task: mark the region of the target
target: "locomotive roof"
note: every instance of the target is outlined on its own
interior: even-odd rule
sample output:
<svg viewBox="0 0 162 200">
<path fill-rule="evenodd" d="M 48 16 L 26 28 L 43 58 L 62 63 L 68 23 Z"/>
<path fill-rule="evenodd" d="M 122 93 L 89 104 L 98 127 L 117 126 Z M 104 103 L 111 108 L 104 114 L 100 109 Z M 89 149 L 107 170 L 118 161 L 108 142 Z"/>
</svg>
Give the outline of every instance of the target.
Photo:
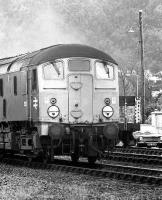
<svg viewBox="0 0 162 200">
<path fill-rule="evenodd" d="M 13 56 L 15 57 L 9 57 L 0 59 L 0 66 L 3 65 L 9 64 L 15 60 L 18 56 Z"/>
<path fill-rule="evenodd" d="M 14 71 L 16 71 L 19 69 L 13 65 L 18 61 L 28 60 L 29 61 L 28 64 L 31 65 L 38 65 L 43 63 L 46 62 L 61 58 L 79 57 L 92 58 L 98 59 L 110 62 L 116 64 L 117 64 L 115 60 L 110 56 L 102 51 L 99 50 L 95 48 L 89 46 L 78 44 L 58 44 L 60 45 L 56 45 L 45 48 L 35 51 L 31 53 L 24 54 L 17 56 L 8 58 L 0 59 L 0 75 L 1 73 L 1 66 L 4 66 L 2 65 L 7 64 L 8 66 L 6 72 Z M 24 65 L 20 66 L 23 67 L 23 66 Z"/>
<path fill-rule="evenodd" d="M 59 44 L 61 45 L 57 45 L 42 49 L 31 59 L 30 64 L 35 65 L 42 64 L 40 63 L 46 62 L 50 60 L 53 60 L 61 58 L 78 57 L 94 58 L 104 60 L 112 63 L 117 64 L 113 58 L 107 54 L 95 48 L 89 46 L 78 44 Z"/>
</svg>

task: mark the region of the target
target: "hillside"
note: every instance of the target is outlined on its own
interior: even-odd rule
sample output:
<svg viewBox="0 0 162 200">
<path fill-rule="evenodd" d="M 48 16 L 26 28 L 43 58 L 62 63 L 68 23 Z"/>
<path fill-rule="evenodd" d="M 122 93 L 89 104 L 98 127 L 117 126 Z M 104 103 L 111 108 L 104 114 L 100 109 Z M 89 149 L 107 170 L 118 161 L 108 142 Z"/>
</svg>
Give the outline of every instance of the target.
<svg viewBox="0 0 162 200">
<path fill-rule="evenodd" d="M 162 4 L 161 0 L 113 0 L 115 1 L 105 0 L 101 1 L 97 0 L 89 0 L 85 2 L 83 1 L 74 1 L 62 1 L 59 5 L 59 11 L 64 17 L 67 23 L 71 24 L 79 31 L 80 35 L 84 36 L 89 44 L 96 47 L 100 48 L 114 56 L 114 57 L 122 68 L 136 69 L 139 65 L 139 37 L 138 16 L 138 12 L 141 8 L 143 11 L 143 27 L 144 33 L 145 55 L 145 67 L 155 73 L 162 69 Z M 130 28 L 133 28 L 134 33 L 129 33 Z"/>
<path fill-rule="evenodd" d="M 151 70 L 151 72 L 156 73 L 161 70 L 162 66 L 162 0 L 88 0 L 84 1 L 80 0 L 20 0 L 5 0 L 7 1 L 0 0 L 0 17 L 1 23 L 0 38 L 1 46 L 4 46 L 0 50 L 1 57 L 12 56 L 34 50 L 59 43 L 84 43 L 101 49 L 112 55 L 122 69 L 136 69 L 140 66 L 139 59 L 139 39 L 138 16 L 138 12 L 141 8 L 143 11 L 144 36 L 145 56 L 145 68 Z M 129 33 L 130 28 L 134 29 L 134 33 Z"/>
</svg>

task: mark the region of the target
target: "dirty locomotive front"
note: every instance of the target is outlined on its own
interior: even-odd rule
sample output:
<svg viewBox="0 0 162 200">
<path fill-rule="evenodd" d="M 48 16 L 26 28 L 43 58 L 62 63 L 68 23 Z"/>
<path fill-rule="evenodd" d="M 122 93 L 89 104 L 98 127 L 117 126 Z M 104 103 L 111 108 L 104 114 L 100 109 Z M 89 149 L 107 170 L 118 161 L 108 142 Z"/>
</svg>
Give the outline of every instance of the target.
<svg viewBox="0 0 162 200">
<path fill-rule="evenodd" d="M 98 157 L 100 155 L 113 147 L 118 142 L 119 100 L 118 75 L 118 69 L 117 64 L 110 56 L 99 50 L 88 46 L 77 44 L 63 44 L 49 47 L 30 53 L 8 58 L 0 59 L 0 151 L 1 155 L 7 152 L 24 154 L 29 157 L 40 156 L 44 161 L 53 160 L 54 155 L 70 155 L 73 161 L 77 161 L 81 155 L 86 157 L 90 163 L 94 163 Z"/>
</svg>

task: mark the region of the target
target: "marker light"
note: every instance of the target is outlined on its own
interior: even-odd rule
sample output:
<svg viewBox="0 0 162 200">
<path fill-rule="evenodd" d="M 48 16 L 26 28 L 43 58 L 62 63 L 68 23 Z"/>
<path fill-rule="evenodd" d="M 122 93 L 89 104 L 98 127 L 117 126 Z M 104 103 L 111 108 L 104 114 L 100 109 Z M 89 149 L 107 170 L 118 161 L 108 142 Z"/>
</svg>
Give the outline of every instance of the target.
<svg viewBox="0 0 162 200">
<path fill-rule="evenodd" d="M 57 101 L 56 98 L 51 98 L 50 101 L 50 102 L 53 106 Z"/>
<path fill-rule="evenodd" d="M 110 106 L 105 106 L 104 108 L 103 106 L 102 112 L 103 116 L 107 118 L 110 118 L 113 114 L 114 112 L 112 107 Z"/>
<path fill-rule="evenodd" d="M 52 118 L 55 118 L 59 115 L 60 111 L 58 107 L 54 105 L 52 106 L 50 106 L 47 111 L 48 115 Z"/>
<path fill-rule="evenodd" d="M 109 105 L 110 103 L 110 98 L 105 98 L 104 101 L 106 105 Z"/>
</svg>

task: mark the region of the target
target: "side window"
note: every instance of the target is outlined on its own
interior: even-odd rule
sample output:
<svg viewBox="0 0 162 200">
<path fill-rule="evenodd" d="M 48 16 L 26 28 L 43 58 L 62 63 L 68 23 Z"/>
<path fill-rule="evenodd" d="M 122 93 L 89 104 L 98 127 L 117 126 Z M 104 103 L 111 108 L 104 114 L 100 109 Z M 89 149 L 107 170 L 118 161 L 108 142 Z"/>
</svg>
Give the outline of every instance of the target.
<svg viewBox="0 0 162 200">
<path fill-rule="evenodd" d="M 14 84 L 13 83 L 14 90 L 14 94 L 16 97 L 17 93 L 17 77 L 15 75 L 13 80 Z"/>
<path fill-rule="evenodd" d="M 0 96 L 3 97 L 3 79 L 0 79 Z"/>
<path fill-rule="evenodd" d="M 37 71 L 38 70 L 34 69 L 32 71 L 32 91 L 38 90 L 37 89 Z"/>
<path fill-rule="evenodd" d="M 20 78 L 20 82 L 21 94 L 24 94 L 22 95 L 27 94 L 27 72 L 25 71 L 21 71 Z"/>
<path fill-rule="evenodd" d="M 6 118 L 6 114 L 7 110 L 6 112 L 7 108 L 7 104 L 6 99 L 3 99 L 3 117 Z"/>
</svg>

